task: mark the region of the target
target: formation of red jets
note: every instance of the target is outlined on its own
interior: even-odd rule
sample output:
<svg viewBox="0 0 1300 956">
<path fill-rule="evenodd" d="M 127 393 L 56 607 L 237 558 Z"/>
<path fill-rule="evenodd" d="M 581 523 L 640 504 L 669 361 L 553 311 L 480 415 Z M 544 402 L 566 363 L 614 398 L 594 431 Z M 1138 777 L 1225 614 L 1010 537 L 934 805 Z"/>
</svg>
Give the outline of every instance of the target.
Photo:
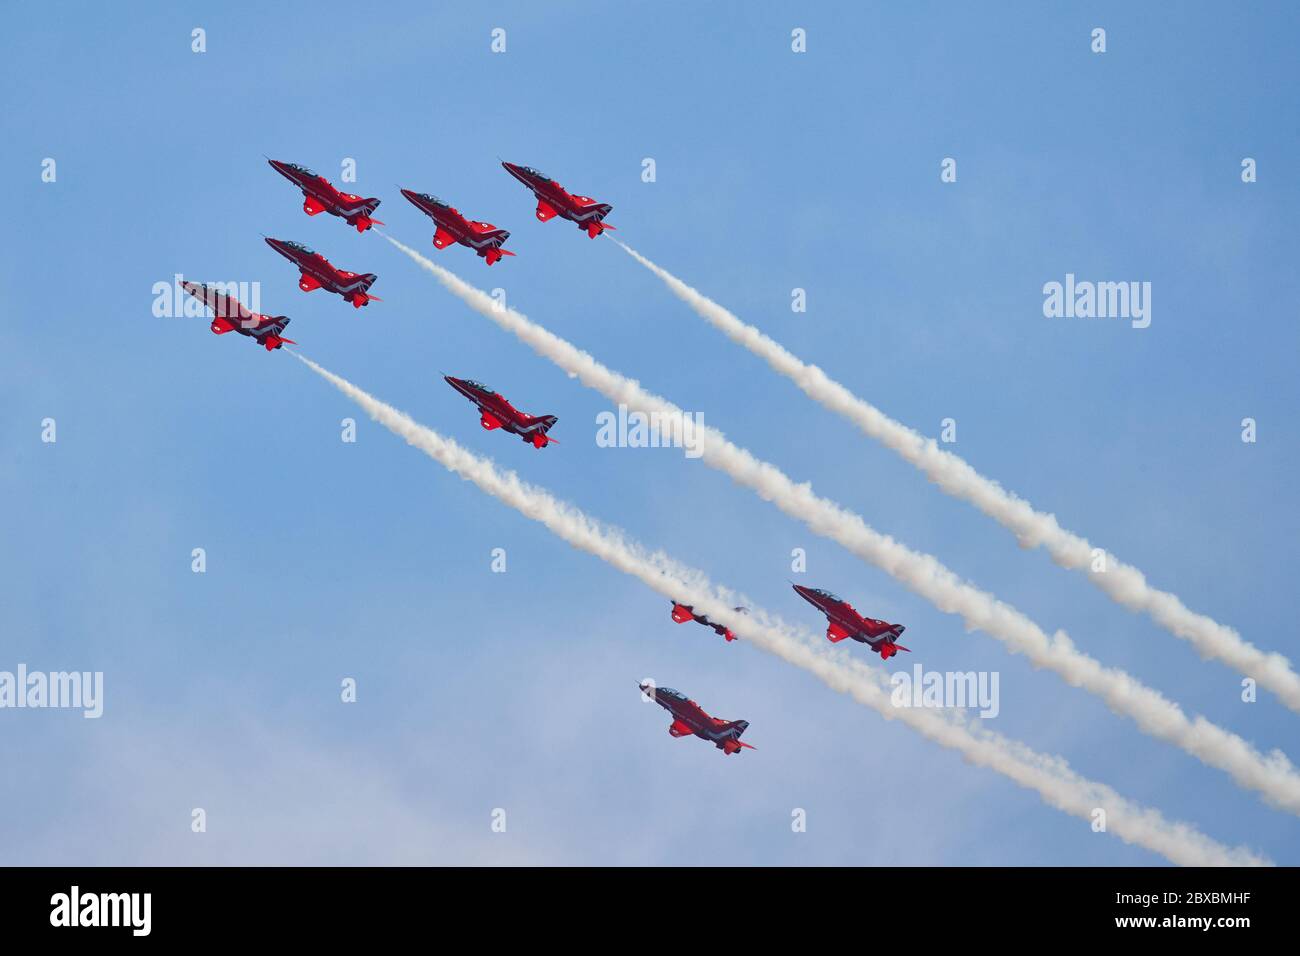
<svg viewBox="0 0 1300 956">
<path fill-rule="evenodd" d="M 439 251 L 458 244 L 473 250 L 488 266 L 516 253 L 502 248 L 510 233 L 489 223 L 468 219 L 454 207 L 432 195 L 402 188 L 402 195 L 435 222 L 433 244 Z M 827 617 L 827 639 L 835 643 L 849 638 L 867 645 L 885 661 L 908 649 L 897 643 L 905 627 L 861 615 L 847 601 L 823 589 L 793 585 L 795 591 Z M 536 218 L 543 223 L 557 217 L 573 222 L 593 239 L 612 227 L 603 221 L 613 208 L 607 203 L 568 193 L 559 183 L 534 168 L 503 162 L 502 167 L 532 192 L 537 201 Z M 339 295 L 358 309 L 380 299 L 368 292 L 378 276 L 337 268 L 323 255 L 299 242 L 265 237 L 266 244 L 299 268 L 299 288 L 306 293 L 320 289 Z M 338 191 L 325 177 L 302 165 L 267 159 L 271 166 L 303 192 L 303 211 L 310 217 L 324 212 L 341 219 L 361 233 L 383 223 L 373 216 L 381 201 Z M 503 396 L 479 382 L 446 375 L 443 380 L 478 408 L 482 428 L 510 433 L 539 450 L 557 441 L 548 434 L 558 419 L 553 415 L 535 416 L 519 411 Z M 256 314 L 222 290 L 204 284 L 185 281 L 182 288 L 213 311 L 212 333 L 239 332 L 271 351 L 296 342 L 283 336 L 289 317 Z M 642 684 L 642 694 L 672 713 L 671 736 L 697 736 L 712 743 L 727 756 L 752 746 L 739 740 L 749 722 L 714 718 L 679 691 Z M 692 606 L 673 601 L 671 619 L 678 624 L 692 621 L 711 628 L 729 643 L 737 638 L 733 630 L 695 612 Z"/>
<path fill-rule="evenodd" d="M 439 251 L 458 244 L 473 250 L 489 266 L 515 253 L 502 247 L 511 233 L 492 224 L 467 218 L 454 207 L 435 196 L 402 187 L 401 194 L 435 223 L 434 245 Z M 299 287 L 304 293 L 322 289 L 339 296 L 359 309 L 381 299 L 369 291 L 379 277 L 373 273 L 359 273 L 336 267 L 326 256 L 298 241 L 265 237 L 266 244 L 294 265 L 300 273 Z M 362 234 L 383 222 L 373 217 L 382 200 L 342 192 L 323 176 L 304 165 L 267 158 L 269 165 L 303 192 L 303 211 L 310 217 L 324 212 L 343 220 Z M 613 227 L 603 223 L 613 206 L 567 192 L 559 183 L 530 167 L 502 162 L 503 168 L 531 190 L 537 200 L 536 215 L 542 223 L 557 216 L 572 221 L 592 238 Z M 234 331 L 252 338 L 269 352 L 296 342 L 281 335 L 291 320 L 285 316 L 266 316 L 254 312 L 223 290 L 199 283 L 183 282 L 183 289 L 213 311 L 212 333 L 223 334 Z M 487 430 L 502 429 L 540 450 L 557 441 L 547 433 L 557 420 L 556 415 L 532 416 L 515 409 L 505 397 L 476 381 L 445 376 L 446 382 L 479 407 L 481 424 Z"/>
<path fill-rule="evenodd" d="M 868 646 L 886 661 L 907 648 L 897 643 L 906 626 L 863 616 L 848 602 L 828 591 L 799 585 L 792 585 L 796 592 L 824 614 L 828 623 L 826 635 L 832 644 L 850 638 Z M 751 746 L 739 740 L 748 725 L 745 720 L 727 721 L 711 717 L 696 703 L 675 690 L 642 684 L 641 689 L 645 696 L 671 712 L 674 719 L 668 730 L 673 737 L 693 735 L 709 741 L 729 756 Z M 738 636 L 729 628 L 695 612 L 692 606 L 673 601 L 671 619 L 680 624 L 691 620 L 709 627 L 729 642 Z M 738 606 L 735 611 L 743 613 L 747 610 Z"/>
<path fill-rule="evenodd" d="M 466 218 L 456 208 L 432 195 L 403 187 L 400 193 L 435 222 L 434 247 L 440 250 L 459 244 L 473 250 L 489 266 L 515 253 L 502 247 L 511 233 L 492 224 Z M 362 233 L 383 222 L 373 217 L 382 200 L 342 192 L 323 176 L 304 165 L 267 158 L 269 165 L 303 192 L 303 211 L 310 217 L 325 213 L 339 218 Z M 301 242 L 265 237 L 266 243 L 300 270 L 299 288 L 306 293 L 321 289 L 338 295 L 358 309 L 381 299 L 368 291 L 378 277 L 372 273 L 359 273 L 336 267 L 330 260 Z M 543 222 L 558 216 L 573 222 L 593 239 L 611 227 L 603 221 L 612 209 L 610 204 L 568 193 L 559 183 L 530 167 L 502 162 L 503 168 L 531 190 L 537 200 L 536 217 Z M 251 337 L 270 352 L 292 342 L 279 334 L 290 320 L 283 316 L 269 317 L 254 313 L 232 296 L 199 283 L 184 283 L 185 290 L 214 311 L 211 329 L 216 335 L 234 331 Z M 503 427 L 541 448 L 555 439 L 546 439 L 545 432 L 520 432 L 515 423 L 485 409 L 483 421 L 486 428 Z M 510 415 L 528 419 L 513 410 L 506 402 Z"/>
</svg>

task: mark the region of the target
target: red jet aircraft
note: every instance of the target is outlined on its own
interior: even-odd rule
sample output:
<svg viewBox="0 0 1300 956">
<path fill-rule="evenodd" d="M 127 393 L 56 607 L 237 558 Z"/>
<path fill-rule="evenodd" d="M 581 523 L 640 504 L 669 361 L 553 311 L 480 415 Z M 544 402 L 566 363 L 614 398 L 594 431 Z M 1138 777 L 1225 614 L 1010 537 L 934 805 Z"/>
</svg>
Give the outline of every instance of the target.
<svg viewBox="0 0 1300 956">
<path fill-rule="evenodd" d="M 511 233 L 488 223 L 468 220 L 457 210 L 436 197 L 402 188 L 401 193 L 437 224 L 433 244 L 440 250 L 456 243 L 469 247 L 490 266 L 505 256 L 515 256 L 514 252 L 500 248 Z"/>
<path fill-rule="evenodd" d="M 368 289 L 378 277 L 374 274 L 361 275 L 336 268 L 323 256 L 303 244 L 291 241 L 266 238 L 266 243 L 298 267 L 301 274 L 299 288 L 306 293 L 321 288 L 340 295 L 357 308 L 364 306 L 370 301 L 381 301 L 378 296 L 368 295 Z"/>
<path fill-rule="evenodd" d="M 668 730 L 674 738 L 692 734 L 710 742 L 727 755 L 738 753 L 742 748 L 757 749 L 739 739 L 749 725 L 745 720 L 727 721 L 711 717 L 695 702 L 674 689 L 654 687 L 652 700 L 671 713 L 674 719 Z M 643 695 L 650 700 L 651 684 L 641 684 L 640 688 Z"/>
<path fill-rule="evenodd" d="M 825 614 L 829 622 L 826 635 L 831 642 L 837 642 L 850 637 L 857 641 L 867 644 L 886 661 L 900 650 L 907 651 L 911 650 L 896 643 L 896 639 L 904 632 L 905 626 L 861 616 L 850 604 L 834 594 L 824 590 L 793 585 L 795 591 Z"/>
<path fill-rule="evenodd" d="M 728 642 L 735 640 L 736 636 L 731 630 L 723 625 L 713 622 L 706 616 L 695 614 L 692 607 L 684 605 L 674 601 L 671 616 L 673 621 L 680 624 L 690 620 L 712 628 Z M 735 611 L 743 613 L 748 609 L 738 606 Z"/>
<path fill-rule="evenodd" d="M 546 222 L 557 215 L 574 222 L 594 240 L 602 231 L 615 228 L 603 222 L 604 217 L 612 211 L 612 206 L 587 197 L 569 194 L 562 186 L 539 171 L 530 167 L 503 162 L 503 166 L 508 172 L 532 191 L 538 200 L 536 215 L 539 221 Z"/>
<path fill-rule="evenodd" d="M 252 337 L 268 351 L 278 349 L 284 344 L 298 344 L 292 340 L 280 336 L 291 320 L 284 316 L 268 316 L 251 312 L 235 298 L 201 283 L 182 281 L 182 288 L 213 311 L 214 317 L 210 326 L 212 332 L 219 335 L 234 331 L 246 336 Z"/>
<path fill-rule="evenodd" d="M 445 381 L 464 396 L 477 405 L 481 413 L 481 424 L 484 429 L 491 430 L 501 428 L 510 433 L 518 435 L 526 443 L 530 443 L 540 449 L 557 440 L 549 438 L 547 432 L 559 420 L 553 415 L 534 417 L 518 411 L 502 396 L 483 384 L 470 380 L 457 379 L 451 376 L 444 376 Z"/>
<path fill-rule="evenodd" d="M 364 198 L 348 193 L 341 193 L 324 177 L 312 170 L 297 164 L 267 159 L 270 165 L 302 190 L 304 197 L 303 211 L 312 217 L 324 211 L 344 219 L 362 233 L 376 224 L 383 225 L 381 221 L 371 218 L 380 202 L 377 198 Z"/>
</svg>

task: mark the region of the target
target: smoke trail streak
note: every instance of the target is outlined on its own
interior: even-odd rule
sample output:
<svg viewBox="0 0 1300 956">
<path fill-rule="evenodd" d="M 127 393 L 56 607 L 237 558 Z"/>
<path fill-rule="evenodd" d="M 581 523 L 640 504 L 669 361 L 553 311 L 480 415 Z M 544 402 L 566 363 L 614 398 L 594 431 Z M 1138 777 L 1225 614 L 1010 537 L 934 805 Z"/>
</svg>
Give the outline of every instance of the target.
<svg viewBox="0 0 1300 956">
<path fill-rule="evenodd" d="M 1062 630 L 1051 636 L 1023 613 L 961 579 L 933 556 L 916 552 L 869 527 L 859 515 L 813 493 L 810 483 L 797 484 L 775 466 L 734 445 L 719 431 L 703 424 L 697 427 L 702 460 L 804 523 L 816 534 L 834 540 L 862 559 L 877 566 L 942 611 L 960 615 L 968 628 L 982 630 L 1004 643 L 1014 653 L 1024 653 L 1035 666 L 1051 669 L 1072 685 L 1099 696 L 1113 712 L 1131 718 L 1143 732 L 1181 748 L 1206 764 L 1227 772 L 1241 787 L 1259 792 L 1272 805 L 1300 816 L 1300 776 L 1280 749 L 1261 755 L 1249 742 L 1202 717 L 1189 718 L 1178 705 L 1119 668 L 1108 668 L 1078 649 Z M 439 279 L 453 294 L 570 374 L 615 402 L 646 414 L 657 414 L 680 425 L 685 412 L 667 400 L 643 390 L 638 383 L 603 366 L 591 356 L 387 235 L 386 239 Z"/>
<path fill-rule="evenodd" d="M 1146 848 L 1179 865 L 1271 865 L 1268 860 L 1244 848 L 1227 848 L 1185 823 L 1166 821 L 1158 811 L 1131 803 L 1106 786 L 1078 776 L 1062 758 L 1039 754 L 1022 744 L 977 727 L 966 717 L 944 710 L 892 707 L 885 675 L 854 660 L 826 650 L 810 635 L 798 631 L 757 607 L 742 617 L 733 610 L 738 597 L 712 585 L 702 573 L 682 566 L 661 552 L 652 552 L 576 508 L 465 449 L 296 352 L 291 353 L 362 408 L 374 420 L 457 475 L 526 516 L 542 524 L 573 547 L 597 557 L 673 600 L 687 600 L 712 618 L 739 629 L 747 641 L 819 677 L 828 686 L 880 712 L 886 719 L 898 719 L 934 742 L 961 753 L 969 762 L 992 769 L 1023 787 L 1037 792 L 1046 804 L 1090 822 L 1097 807 L 1106 810 L 1107 829 L 1126 842 Z"/>
<path fill-rule="evenodd" d="M 1157 624 L 1191 643 L 1203 657 L 1219 660 L 1273 692 L 1292 710 L 1300 713 L 1300 679 L 1285 656 L 1262 650 L 1244 639 L 1233 629 L 1186 607 L 1176 595 L 1150 586 L 1140 570 L 1105 553 L 1105 571 L 1094 570 L 1094 547 L 1088 540 L 1062 528 L 1054 515 L 1036 511 L 1031 504 L 980 473 L 961 457 L 939 447 L 935 441 L 894 420 L 829 377 L 819 367 L 806 364 L 775 341 L 617 239 L 610 239 L 664 282 L 668 289 L 711 325 L 764 361 L 777 373 L 791 380 L 810 398 L 839 415 L 913 465 L 949 495 L 967 501 L 1015 534 L 1023 548 L 1044 546 L 1057 565 L 1083 572 L 1094 585 L 1127 609 L 1148 614 Z"/>
</svg>

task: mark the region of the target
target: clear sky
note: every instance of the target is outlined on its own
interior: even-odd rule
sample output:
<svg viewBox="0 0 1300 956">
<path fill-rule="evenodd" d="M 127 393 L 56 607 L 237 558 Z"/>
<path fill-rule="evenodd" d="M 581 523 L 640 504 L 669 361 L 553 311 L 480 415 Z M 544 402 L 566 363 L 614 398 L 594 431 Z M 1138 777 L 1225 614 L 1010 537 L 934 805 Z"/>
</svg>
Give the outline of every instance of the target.
<svg viewBox="0 0 1300 956">
<path fill-rule="evenodd" d="M 705 325 L 614 245 L 533 217 L 533 200 L 497 160 L 537 165 L 572 190 L 613 203 L 617 235 L 899 419 L 930 435 L 955 418 L 958 454 L 1258 645 L 1300 657 L 1293 607 L 1300 541 L 1297 351 L 1297 8 L 1292 4 L 974 4 L 420 3 L 374 9 L 317 4 L 25 4 L 9 8 L 0 47 L 0 157 L 9 207 L 0 248 L 0 669 L 104 671 L 104 713 L 0 710 L 0 863 L 1161 864 L 1160 858 L 1099 833 L 752 648 L 670 620 L 667 601 L 489 499 L 364 418 L 354 445 L 340 441 L 340 420 L 360 412 L 289 356 L 208 332 L 205 319 L 153 317 L 153 283 L 187 278 L 261 282 L 263 311 L 289 315 L 301 351 L 431 426 L 815 631 L 825 623 L 789 589 L 789 579 L 838 591 L 865 613 L 906 624 L 913 655 L 884 664 L 1000 673 L 1000 730 L 1222 841 L 1300 863 L 1298 822 L 1015 656 L 678 450 L 597 448 L 596 417 L 609 404 L 462 305 L 379 237 L 301 211 L 301 197 L 262 157 L 306 163 L 337 182 L 347 157 L 390 232 L 717 427 L 785 470 L 1115 665 L 1255 743 L 1300 758 L 1296 717 L 1270 697 L 1243 704 L 1239 676 L 1126 610 L 922 478 Z M 1065 277 L 1152 282 L 1152 324 L 1044 318 L 1042 286 Z M 487 268 L 465 248 L 434 252 L 430 224 L 397 188 L 424 190 L 511 231 L 517 257 Z M 639 701 L 642 677 L 684 690 L 714 714 L 751 721 L 739 759 L 667 734 L 668 715 Z M 544 452 L 482 428 L 440 373 L 485 380 L 526 410 L 560 417 Z M 344 268 L 380 275 L 367 309 L 297 289 L 294 269 L 264 245 L 261 234 L 307 242 Z M 807 550 L 807 574 L 791 574 L 791 549 Z M 1092 28 L 1106 28 L 1107 52 L 1090 52 Z M 957 159 L 957 182 L 939 181 L 944 157 Z M 1242 158 L 1257 160 L 1258 182 L 1241 182 Z M 339 701 L 344 677 L 358 683 L 356 704 Z M 807 833 L 791 833 L 792 809 L 807 810 Z M 791 52 L 793 28 L 807 29 L 807 53 Z M 206 549 L 207 573 L 191 573 L 192 549 Z M 1258 442 L 1241 442 L 1244 417 L 1258 421 Z M 190 832 L 194 807 L 207 811 L 207 833 Z M 492 549 L 506 549 L 507 573 L 490 571 Z M 791 312 L 794 287 L 807 290 L 807 313 Z"/>
</svg>

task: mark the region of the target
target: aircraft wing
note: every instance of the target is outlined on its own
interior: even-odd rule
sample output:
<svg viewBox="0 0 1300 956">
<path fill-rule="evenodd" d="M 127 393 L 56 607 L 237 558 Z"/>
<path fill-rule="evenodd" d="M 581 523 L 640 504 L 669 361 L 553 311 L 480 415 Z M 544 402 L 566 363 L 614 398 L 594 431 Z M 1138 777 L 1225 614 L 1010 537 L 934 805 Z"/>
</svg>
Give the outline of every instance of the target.
<svg viewBox="0 0 1300 956">
<path fill-rule="evenodd" d="M 436 231 L 433 241 L 434 246 L 441 250 L 457 242 L 456 237 L 449 231 L 440 225 Z"/>
<path fill-rule="evenodd" d="M 669 728 L 670 735 L 674 737 L 680 737 L 689 735 L 693 735 L 694 732 L 691 727 L 679 719 L 675 719 Z"/>
<path fill-rule="evenodd" d="M 544 200 L 539 199 L 536 211 L 536 216 L 539 221 L 546 222 L 553 218 L 558 214 L 556 210 Z"/>
<path fill-rule="evenodd" d="M 850 632 L 842 627 L 837 623 L 833 621 L 829 621 L 826 635 L 829 641 L 836 643 L 852 636 Z"/>
</svg>

